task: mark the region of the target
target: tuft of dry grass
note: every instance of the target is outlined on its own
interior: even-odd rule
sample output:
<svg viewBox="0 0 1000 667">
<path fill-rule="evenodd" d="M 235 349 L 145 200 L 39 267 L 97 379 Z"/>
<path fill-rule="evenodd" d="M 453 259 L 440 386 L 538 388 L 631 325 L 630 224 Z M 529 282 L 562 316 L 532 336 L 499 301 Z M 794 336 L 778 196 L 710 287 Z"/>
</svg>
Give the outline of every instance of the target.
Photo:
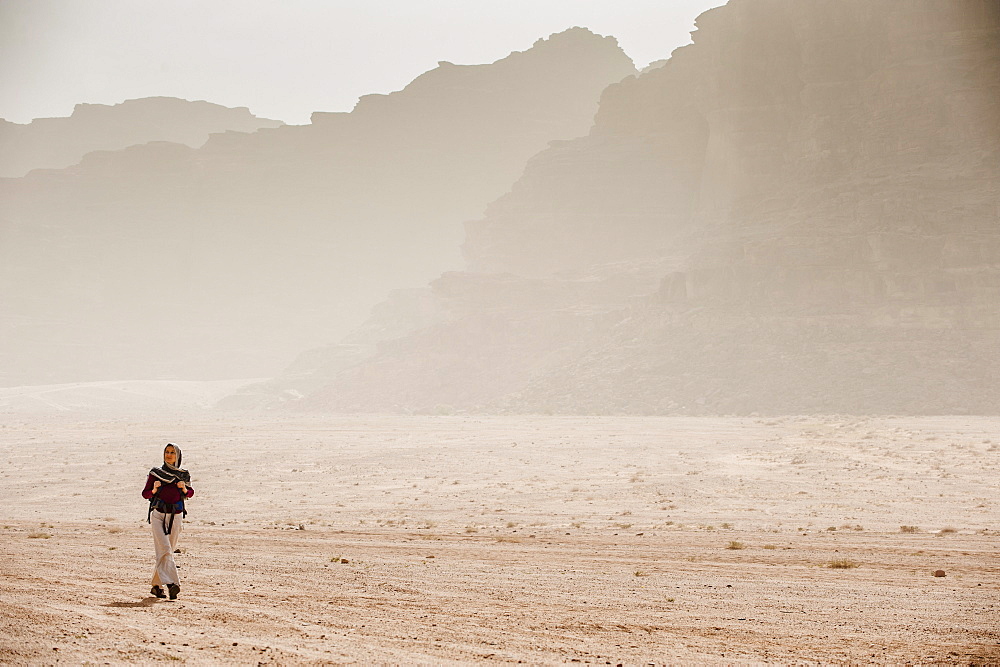
<svg viewBox="0 0 1000 667">
<path fill-rule="evenodd" d="M 852 560 L 848 559 L 837 559 L 828 563 L 827 567 L 834 569 L 851 569 L 856 568 L 860 566 L 860 564 Z"/>
<path fill-rule="evenodd" d="M 726 547 L 727 549 L 732 550 L 741 550 L 746 548 L 746 545 L 744 543 L 737 541 L 730 541 Z"/>
<path fill-rule="evenodd" d="M 35 539 L 48 539 L 52 537 L 52 535 L 48 533 L 42 532 L 33 532 L 28 534 L 28 538 Z"/>
<path fill-rule="evenodd" d="M 900 533 L 919 533 L 921 529 L 917 526 L 911 525 L 900 525 Z"/>
</svg>

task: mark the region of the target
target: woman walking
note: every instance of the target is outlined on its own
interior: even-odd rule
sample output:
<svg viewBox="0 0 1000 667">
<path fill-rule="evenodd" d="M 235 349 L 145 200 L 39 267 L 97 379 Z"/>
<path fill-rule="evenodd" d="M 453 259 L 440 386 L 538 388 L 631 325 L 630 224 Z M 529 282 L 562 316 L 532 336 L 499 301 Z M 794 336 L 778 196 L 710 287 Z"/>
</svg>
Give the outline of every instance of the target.
<svg viewBox="0 0 1000 667">
<path fill-rule="evenodd" d="M 163 450 L 163 465 L 150 470 L 142 496 L 150 501 L 148 519 L 151 525 L 156 557 L 156 562 L 152 580 L 151 594 L 159 598 L 168 597 L 164 592 L 165 585 L 171 600 L 176 599 L 180 589 L 178 573 L 173 554 L 182 527 L 182 518 L 186 513 L 183 500 L 194 496 L 194 489 L 190 485 L 190 473 L 181 468 L 182 454 L 180 448 L 172 443 L 168 443 Z"/>
</svg>

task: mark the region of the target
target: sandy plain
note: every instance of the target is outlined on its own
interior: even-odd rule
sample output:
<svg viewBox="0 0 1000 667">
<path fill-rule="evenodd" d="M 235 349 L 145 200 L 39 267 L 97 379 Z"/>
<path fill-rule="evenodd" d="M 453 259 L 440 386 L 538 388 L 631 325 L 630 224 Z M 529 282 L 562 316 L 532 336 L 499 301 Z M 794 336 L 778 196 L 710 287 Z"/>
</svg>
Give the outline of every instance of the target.
<svg viewBox="0 0 1000 667">
<path fill-rule="evenodd" d="M 94 417 L 68 411 L 28 411 L 9 408 L 0 427 L 0 662 L 13 664 L 190 662 L 195 663 L 317 663 L 752 664 L 827 663 L 1000 664 L 1000 420 L 982 417 L 899 418 L 809 417 L 761 418 L 316 416 L 214 414 L 210 412 Z M 181 597 L 172 603 L 148 597 L 153 552 L 140 488 L 166 440 L 180 443 L 197 492 L 180 541 Z"/>
</svg>

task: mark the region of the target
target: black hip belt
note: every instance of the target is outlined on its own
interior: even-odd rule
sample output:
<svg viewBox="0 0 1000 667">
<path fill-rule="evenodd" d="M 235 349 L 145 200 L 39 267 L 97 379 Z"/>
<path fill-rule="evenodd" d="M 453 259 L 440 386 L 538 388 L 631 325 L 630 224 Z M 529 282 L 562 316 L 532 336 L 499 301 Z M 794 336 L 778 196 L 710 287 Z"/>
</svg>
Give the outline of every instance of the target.
<svg viewBox="0 0 1000 667">
<path fill-rule="evenodd" d="M 175 514 L 183 512 L 183 502 L 173 503 L 168 503 L 154 497 L 151 501 L 151 510 L 160 512 L 166 514 Z"/>
</svg>

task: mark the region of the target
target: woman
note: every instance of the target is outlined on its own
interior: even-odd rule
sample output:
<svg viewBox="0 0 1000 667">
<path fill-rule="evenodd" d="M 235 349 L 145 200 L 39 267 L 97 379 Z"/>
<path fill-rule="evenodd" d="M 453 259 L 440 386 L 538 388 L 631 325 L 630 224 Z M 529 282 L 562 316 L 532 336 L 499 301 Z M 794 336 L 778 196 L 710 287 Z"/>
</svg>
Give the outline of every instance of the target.
<svg viewBox="0 0 1000 667">
<path fill-rule="evenodd" d="M 167 597 L 162 587 L 166 586 L 170 599 L 175 600 L 180 590 L 178 573 L 173 554 L 182 525 L 182 516 L 186 514 L 184 499 L 193 497 L 195 491 L 190 485 L 190 473 L 181 468 L 182 452 L 176 444 L 168 443 L 163 450 L 163 465 L 150 470 L 142 496 L 150 501 L 148 519 L 151 525 L 156 557 L 156 564 L 152 580 L 151 594 L 159 598 Z"/>
</svg>

